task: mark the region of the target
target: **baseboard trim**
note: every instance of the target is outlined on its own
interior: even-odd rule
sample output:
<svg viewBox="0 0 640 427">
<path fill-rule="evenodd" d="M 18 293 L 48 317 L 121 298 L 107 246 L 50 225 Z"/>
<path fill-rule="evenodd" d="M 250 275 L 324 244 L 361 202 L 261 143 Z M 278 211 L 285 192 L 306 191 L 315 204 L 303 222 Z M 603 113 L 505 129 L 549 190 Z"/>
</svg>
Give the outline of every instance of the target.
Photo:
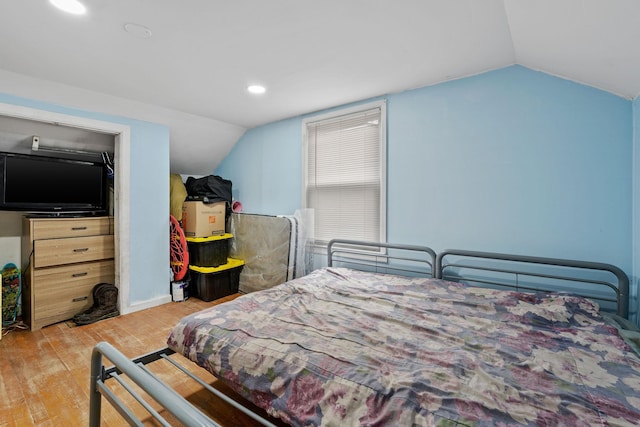
<svg viewBox="0 0 640 427">
<path fill-rule="evenodd" d="M 172 301 L 171 295 L 167 294 L 156 298 L 132 304 L 125 310 L 127 311 L 120 314 L 127 314 L 132 313 L 146 309 L 154 307 L 168 303 Z"/>
</svg>

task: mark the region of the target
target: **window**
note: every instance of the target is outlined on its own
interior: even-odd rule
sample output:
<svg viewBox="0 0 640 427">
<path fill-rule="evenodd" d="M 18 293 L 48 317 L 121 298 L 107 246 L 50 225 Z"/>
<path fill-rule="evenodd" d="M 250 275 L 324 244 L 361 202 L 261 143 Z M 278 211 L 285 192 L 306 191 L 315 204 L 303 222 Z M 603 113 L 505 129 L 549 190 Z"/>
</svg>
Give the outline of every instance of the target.
<svg viewBox="0 0 640 427">
<path fill-rule="evenodd" d="M 303 120 L 304 148 L 304 171 L 303 196 L 305 207 L 314 210 L 314 239 L 317 244 L 324 245 L 333 238 L 338 238 L 380 242 L 386 242 L 386 102 L 378 102 Z"/>
</svg>

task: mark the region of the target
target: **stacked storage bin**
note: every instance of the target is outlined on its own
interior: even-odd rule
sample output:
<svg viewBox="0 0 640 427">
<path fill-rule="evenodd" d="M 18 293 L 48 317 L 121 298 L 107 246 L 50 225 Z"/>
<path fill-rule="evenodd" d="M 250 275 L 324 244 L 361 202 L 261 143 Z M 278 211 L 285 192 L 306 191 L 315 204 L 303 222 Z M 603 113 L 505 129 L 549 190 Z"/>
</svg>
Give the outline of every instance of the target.
<svg viewBox="0 0 640 427">
<path fill-rule="evenodd" d="M 244 262 L 243 260 L 228 258 L 229 244 L 232 234 L 226 233 L 218 236 L 200 237 L 186 237 L 190 261 L 189 269 L 191 277 L 191 292 L 193 296 L 205 301 L 212 301 L 238 292 L 239 278 Z"/>
</svg>

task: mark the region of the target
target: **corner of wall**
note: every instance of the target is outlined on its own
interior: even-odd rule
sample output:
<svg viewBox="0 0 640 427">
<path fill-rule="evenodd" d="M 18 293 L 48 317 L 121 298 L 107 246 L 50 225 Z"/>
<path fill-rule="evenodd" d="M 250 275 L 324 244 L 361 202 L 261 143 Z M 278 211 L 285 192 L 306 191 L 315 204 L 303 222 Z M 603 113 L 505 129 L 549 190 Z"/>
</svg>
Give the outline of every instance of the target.
<svg viewBox="0 0 640 427">
<path fill-rule="evenodd" d="M 632 214 L 632 273 L 630 291 L 630 305 L 633 311 L 630 317 L 630 319 L 640 326 L 640 229 L 640 96 L 637 96 L 632 102 L 632 136 L 633 140 L 632 175 L 632 205 L 633 209 Z"/>
</svg>

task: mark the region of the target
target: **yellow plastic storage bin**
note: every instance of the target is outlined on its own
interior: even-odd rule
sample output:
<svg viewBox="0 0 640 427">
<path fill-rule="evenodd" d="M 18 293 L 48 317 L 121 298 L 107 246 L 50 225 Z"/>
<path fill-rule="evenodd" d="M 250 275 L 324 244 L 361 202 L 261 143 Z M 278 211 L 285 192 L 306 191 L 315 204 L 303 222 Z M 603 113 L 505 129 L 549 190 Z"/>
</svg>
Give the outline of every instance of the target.
<svg viewBox="0 0 640 427">
<path fill-rule="evenodd" d="M 228 258 L 227 263 L 216 267 L 202 267 L 193 265 L 189 265 L 189 269 L 191 277 L 191 295 L 204 301 L 212 301 L 238 292 L 240 274 L 244 264 L 243 260 Z"/>
<path fill-rule="evenodd" d="M 226 263 L 229 252 L 229 243 L 233 235 L 229 233 L 217 236 L 201 237 L 186 237 L 189 254 L 189 263 L 196 266 L 203 267 L 217 267 Z"/>
</svg>

